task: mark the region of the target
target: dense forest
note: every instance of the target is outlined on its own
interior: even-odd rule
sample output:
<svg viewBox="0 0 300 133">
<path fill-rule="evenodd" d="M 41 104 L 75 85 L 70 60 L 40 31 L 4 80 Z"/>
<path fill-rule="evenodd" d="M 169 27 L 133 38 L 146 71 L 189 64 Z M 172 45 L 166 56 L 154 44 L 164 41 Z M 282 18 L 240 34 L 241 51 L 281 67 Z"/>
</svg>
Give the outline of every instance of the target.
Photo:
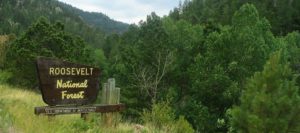
<svg viewBox="0 0 300 133">
<path fill-rule="evenodd" d="M 41 8 L 34 4 L 30 5 L 30 11 L 22 8 L 14 9 L 22 3 L 5 0 L 1 1 L 0 30 L 2 34 L 0 44 L 0 83 L 6 83 L 26 87 L 30 90 L 38 91 L 36 73 L 34 65 L 37 56 L 53 57 L 95 66 L 101 68 L 103 81 L 110 77 L 114 77 L 121 88 L 121 101 L 126 104 L 127 108 L 123 115 L 124 119 L 143 123 L 147 122 L 154 123 L 159 128 L 175 119 L 187 120 L 192 126 L 195 132 L 235 132 L 248 133 L 271 132 L 279 133 L 290 132 L 300 132 L 300 94 L 299 90 L 300 80 L 298 76 L 300 72 L 300 0 L 222 0 L 184 0 L 165 17 L 160 17 L 153 12 L 137 25 L 130 25 L 126 31 L 118 29 L 107 28 L 108 32 L 96 24 L 103 21 L 94 20 L 101 14 L 87 14 L 64 4 L 61 8 L 51 6 L 58 12 L 68 12 L 67 15 L 76 15 L 67 17 L 58 14 L 48 15 L 50 11 L 40 12 Z M 46 5 L 50 3 L 62 5 L 61 3 L 51 0 L 40 2 Z M 186 124 L 178 124 L 179 128 L 185 129 Z M 22 17 L 14 16 L 19 14 L 23 13 Z M 46 16 L 37 19 L 36 16 Z M 21 18 L 18 22 L 12 20 Z M 115 23 L 115 28 L 121 26 Z M 78 14 L 85 16 L 78 18 Z M 39 3 L 34 0 L 30 3 Z M 25 2 L 23 7 L 27 7 Z"/>
</svg>

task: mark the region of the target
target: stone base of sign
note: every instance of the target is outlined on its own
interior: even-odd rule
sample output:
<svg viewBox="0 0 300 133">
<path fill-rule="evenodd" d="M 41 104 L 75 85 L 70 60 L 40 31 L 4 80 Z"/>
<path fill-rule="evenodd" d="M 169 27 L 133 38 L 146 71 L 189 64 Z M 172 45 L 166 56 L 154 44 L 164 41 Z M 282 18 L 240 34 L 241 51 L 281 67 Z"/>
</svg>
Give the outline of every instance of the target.
<svg viewBox="0 0 300 133">
<path fill-rule="evenodd" d="M 42 114 L 50 116 L 56 115 L 71 114 L 81 114 L 81 118 L 85 118 L 88 113 L 104 113 L 113 112 L 117 112 L 121 111 L 125 109 L 125 105 L 123 104 L 115 104 L 113 105 L 94 105 L 76 106 L 51 106 L 35 107 L 34 112 L 36 115 L 40 115 Z"/>
</svg>

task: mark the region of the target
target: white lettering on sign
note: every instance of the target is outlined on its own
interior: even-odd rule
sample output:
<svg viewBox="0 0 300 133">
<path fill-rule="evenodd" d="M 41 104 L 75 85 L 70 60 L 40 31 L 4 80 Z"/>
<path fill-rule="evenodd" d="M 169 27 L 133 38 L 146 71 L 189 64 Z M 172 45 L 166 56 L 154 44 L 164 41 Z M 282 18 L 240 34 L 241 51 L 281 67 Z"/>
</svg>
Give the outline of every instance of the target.
<svg viewBox="0 0 300 133">
<path fill-rule="evenodd" d="M 61 94 L 63 100 L 64 99 L 83 99 L 84 98 L 84 94 L 83 96 L 84 92 L 85 91 L 81 91 L 77 93 L 67 93 L 67 91 L 63 91 L 61 92 L 62 96 Z"/>
<path fill-rule="evenodd" d="M 88 86 L 88 80 L 84 80 L 83 82 L 74 82 L 71 80 L 64 81 L 61 79 L 62 80 L 57 80 L 56 87 L 57 89 L 62 88 L 62 89 L 69 88 L 87 88 Z"/>
<path fill-rule="evenodd" d="M 61 67 L 63 68 L 56 68 L 52 67 L 50 68 L 49 69 L 49 75 L 54 76 L 64 75 L 69 76 L 74 76 L 78 75 L 85 76 L 89 76 L 93 75 L 93 69 L 95 68 L 67 68 Z"/>
</svg>

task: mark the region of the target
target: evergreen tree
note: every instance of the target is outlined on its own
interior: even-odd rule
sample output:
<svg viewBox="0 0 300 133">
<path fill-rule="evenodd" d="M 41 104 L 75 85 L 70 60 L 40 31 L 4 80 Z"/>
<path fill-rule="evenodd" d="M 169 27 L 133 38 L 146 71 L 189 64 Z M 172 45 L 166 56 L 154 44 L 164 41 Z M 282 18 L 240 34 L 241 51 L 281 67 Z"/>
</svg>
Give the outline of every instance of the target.
<svg viewBox="0 0 300 133">
<path fill-rule="evenodd" d="M 264 132 L 268 133 L 272 132 L 277 133 L 296 132 L 300 132 L 300 112 L 299 114 L 300 106 L 300 97 L 298 92 L 299 90 L 298 86 L 295 85 L 295 78 L 292 73 L 292 71 L 288 66 L 286 61 L 282 59 L 281 52 L 277 52 L 271 56 L 267 63 L 266 63 L 262 72 L 257 72 L 247 83 L 246 88 L 241 97 L 241 105 L 235 107 L 229 111 L 231 123 L 231 130 L 243 133 L 255 133 Z"/>
</svg>

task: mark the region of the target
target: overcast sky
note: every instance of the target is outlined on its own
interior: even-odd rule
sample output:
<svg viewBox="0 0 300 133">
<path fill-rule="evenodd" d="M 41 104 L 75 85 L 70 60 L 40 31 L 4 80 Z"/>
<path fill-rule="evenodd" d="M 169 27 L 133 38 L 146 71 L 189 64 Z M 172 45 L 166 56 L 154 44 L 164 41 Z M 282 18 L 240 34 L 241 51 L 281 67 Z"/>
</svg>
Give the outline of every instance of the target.
<svg viewBox="0 0 300 133">
<path fill-rule="evenodd" d="M 157 15 L 161 16 L 166 15 L 170 12 L 169 11 L 178 6 L 179 2 L 179 0 L 58 0 L 69 4 L 73 6 L 83 10 L 86 11 L 101 12 L 113 19 L 116 20 L 128 23 L 137 23 L 141 20 L 145 20 L 147 15 L 154 11 Z"/>
</svg>

